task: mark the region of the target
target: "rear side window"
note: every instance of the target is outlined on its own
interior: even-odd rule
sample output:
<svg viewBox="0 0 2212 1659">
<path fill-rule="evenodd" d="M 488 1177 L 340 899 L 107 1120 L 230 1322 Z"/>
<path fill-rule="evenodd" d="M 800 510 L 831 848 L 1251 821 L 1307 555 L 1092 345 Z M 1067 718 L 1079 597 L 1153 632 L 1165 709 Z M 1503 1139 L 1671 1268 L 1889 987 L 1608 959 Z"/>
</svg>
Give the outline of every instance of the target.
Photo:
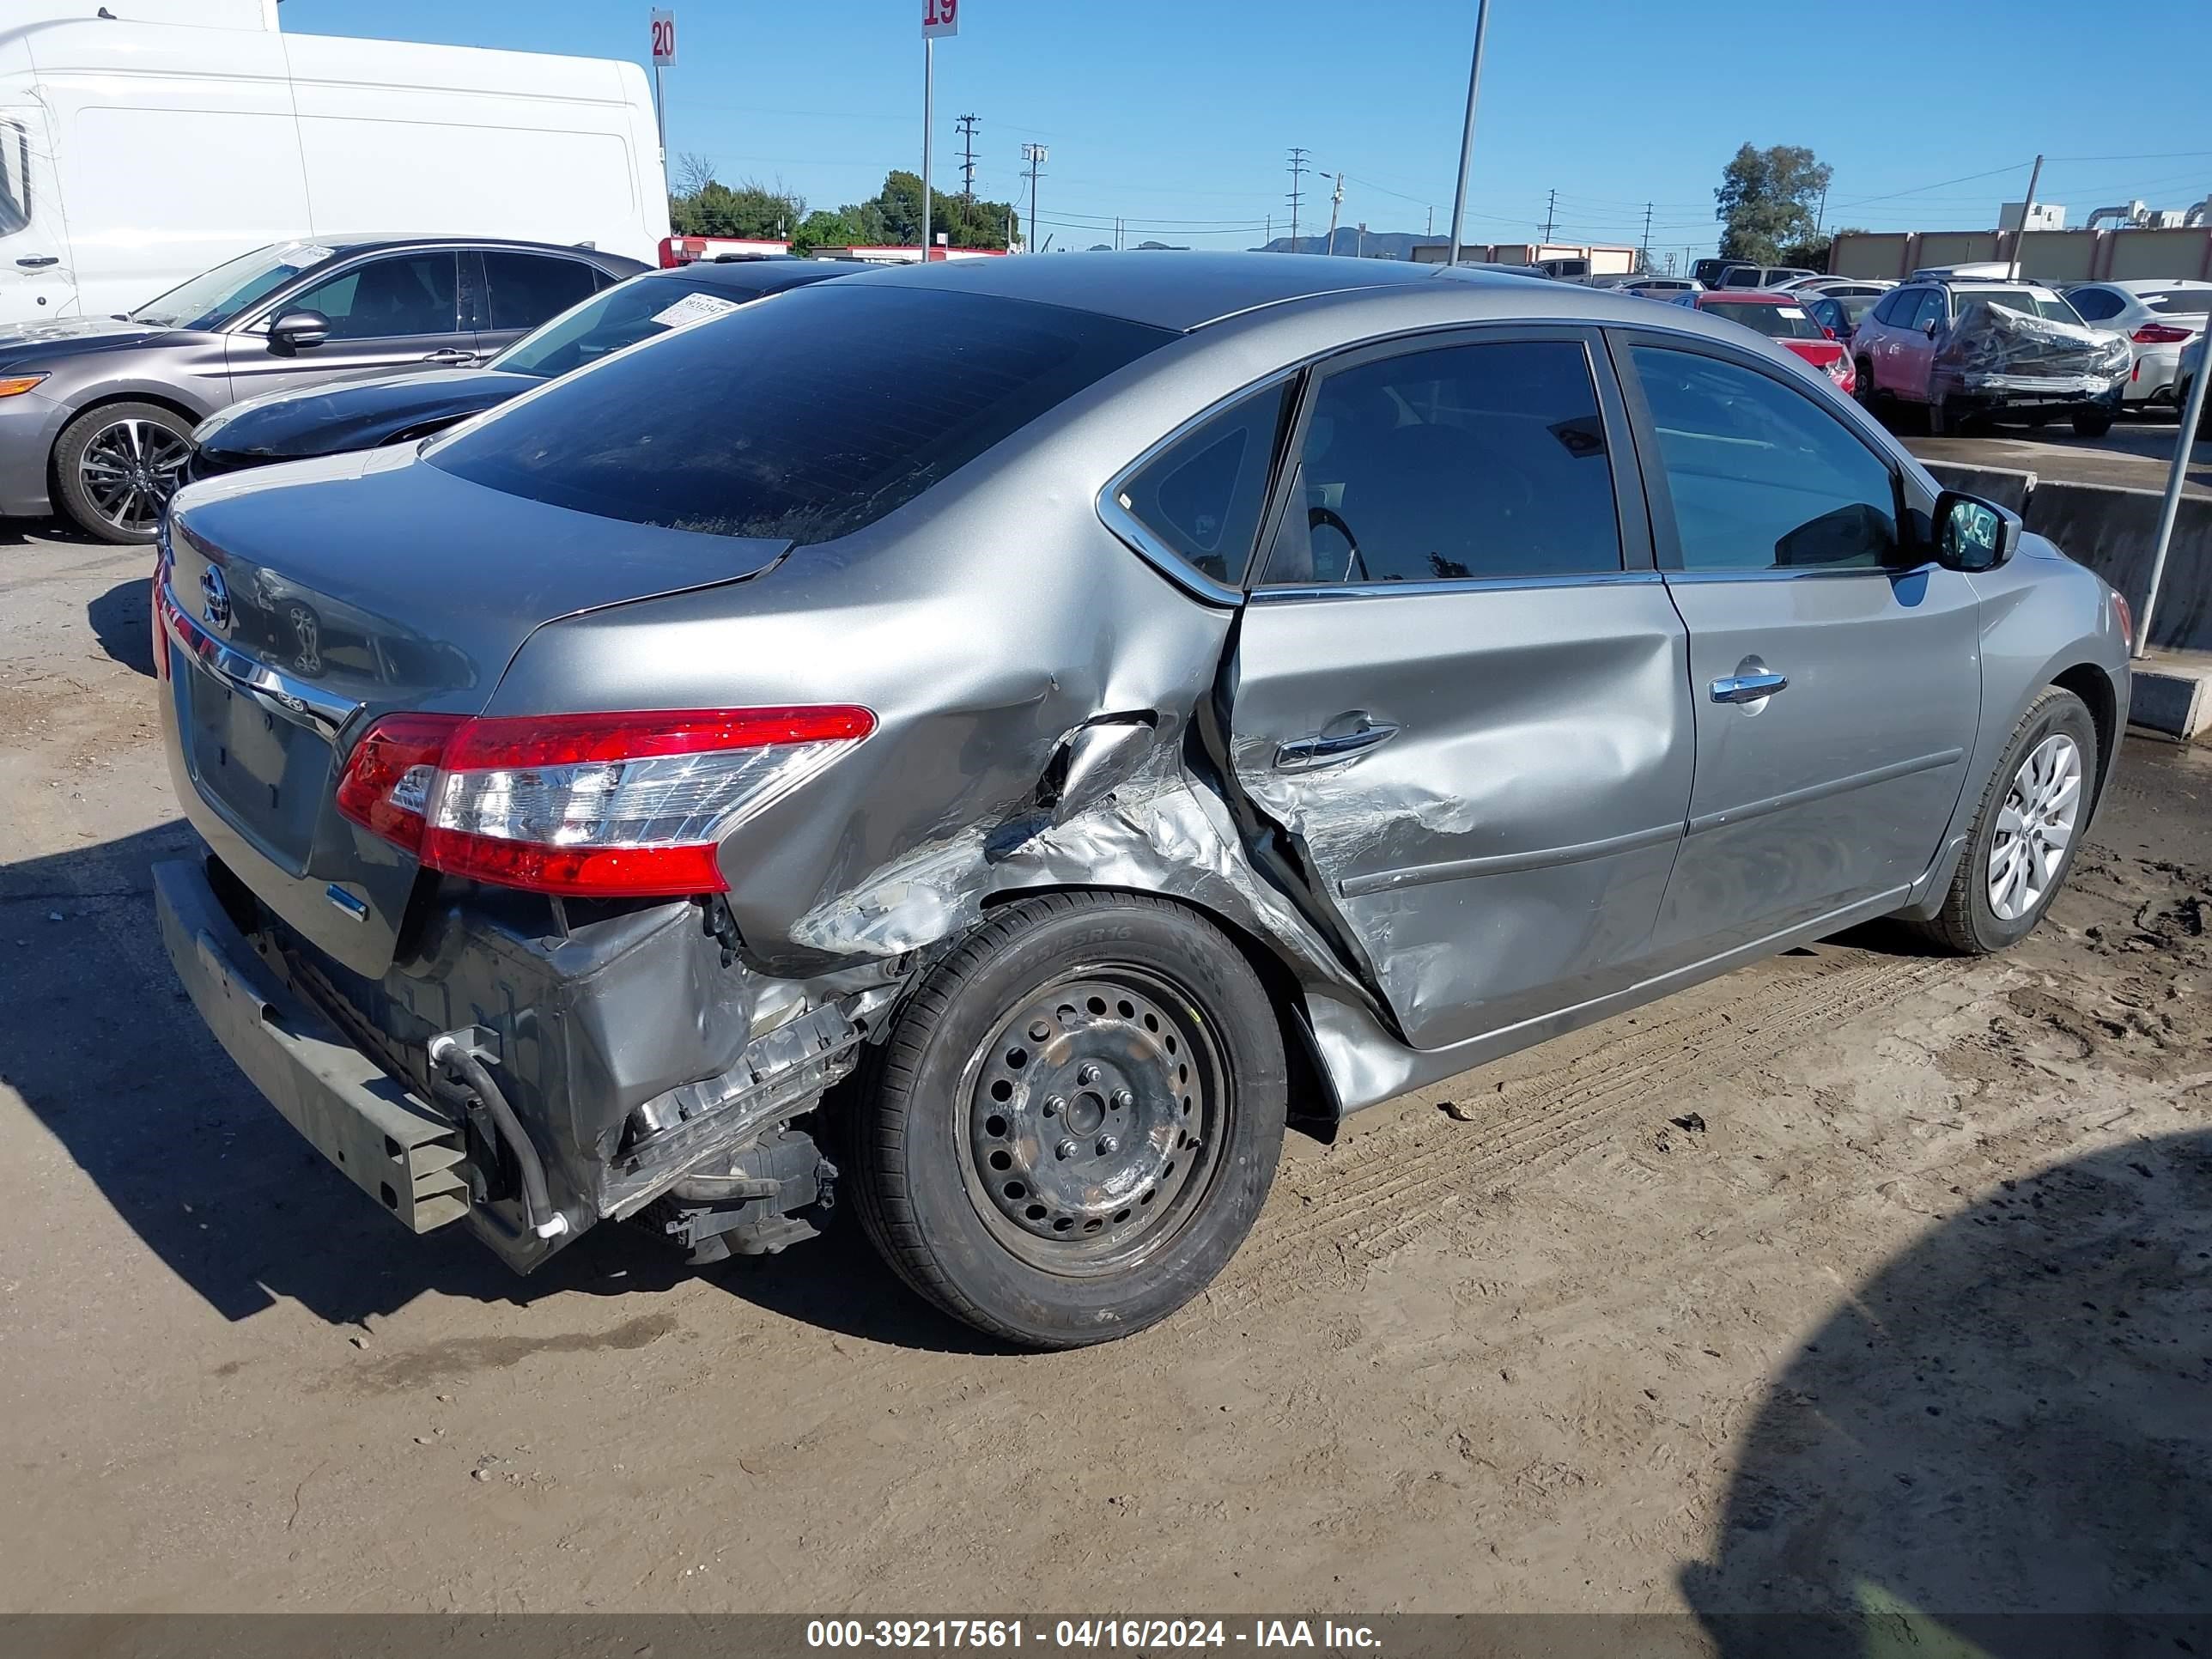
<svg viewBox="0 0 2212 1659">
<path fill-rule="evenodd" d="M 1693 572 L 1738 573 L 1812 568 L 1880 568 L 1893 562 L 1898 544 L 1896 481 L 1890 469 L 1837 417 L 1800 392 L 1766 375 L 1695 353 L 1638 345 L 1632 354 L 1654 426 L 1673 508 L 1681 568 Z"/>
<path fill-rule="evenodd" d="M 1298 489 L 1270 550 L 1266 581 L 1304 585 L 1551 576 L 1619 571 L 1621 556 L 1605 430 L 1584 348 L 1572 342 L 1497 343 L 1413 352 L 1331 374 L 1319 386 L 1300 447 Z"/>
<path fill-rule="evenodd" d="M 1184 436 L 1126 480 L 1119 494 L 1119 503 L 1179 557 L 1218 583 L 1241 582 L 1264 507 L 1274 448 L 1291 389 L 1287 385 L 1254 393 Z"/>
<path fill-rule="evenodd" d="M 2072 291 L 2068 296 L 2076 312 L 2086 320 L 2092 322 L 2102 321 L 2117 315 L 2124 307 L 2124 302 L 2122 296 L 2110 289 L 2084 289 Z"/>
<path fill-rule="evenodd" d="M 488 294 L 489 330 L 531 329 L 571 307 L 595 292 L 595 269 L 580 260 L 509 252 L 486 252 L 483 256 Z"/>
<path fill-rule="evenodd" d="M 823 283 L 798 289 L 653 341 L 567 378 L 429 449 L 426 458 L 443 470 L 495 489 L 607 518 L 715 534 L 817 542 L 850 533 L 887 514 L 1082 389 L 1176 337 L 1170 331 L 1093 313 L 1000 298 L 914 289 Z"/>
</svg>

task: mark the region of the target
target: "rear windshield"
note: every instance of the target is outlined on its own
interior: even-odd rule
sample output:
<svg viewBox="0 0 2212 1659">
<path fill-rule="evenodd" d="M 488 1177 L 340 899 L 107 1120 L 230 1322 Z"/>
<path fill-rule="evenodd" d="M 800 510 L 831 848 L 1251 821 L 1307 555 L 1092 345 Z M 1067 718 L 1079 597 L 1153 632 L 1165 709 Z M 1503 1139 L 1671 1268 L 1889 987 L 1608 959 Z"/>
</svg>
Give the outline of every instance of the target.
<svg viewBox="0 0 2212 1659">
<path fill-rule="evenodd" d="M 441 469 L 492 489 L 603 517 L 708 533 L 813 542 L 848 534 L 888 514 L 1080 390 L 1175 337 L 1170 331 L 1087 313 L 995 297 L 830 282 L 788 292 L 663 337 L 560 381 L 425 453 Z"/>
<path fill-rule="evenodd" d="M 2160 314 L 2200 317 L 2212 312 L 2212 286 L 2194 289 L 2141 294 L 2137 297 L 2151 312 Z"/>
<path fill-rule="evenodd" d="M 1739 322 L 1775 339 L 1816 339 L 1823 337 L 1821 331 L 1800 305 L 1768 302 L 1734 302 L 1707 307 L 1708 313 Z"/>
</svg>

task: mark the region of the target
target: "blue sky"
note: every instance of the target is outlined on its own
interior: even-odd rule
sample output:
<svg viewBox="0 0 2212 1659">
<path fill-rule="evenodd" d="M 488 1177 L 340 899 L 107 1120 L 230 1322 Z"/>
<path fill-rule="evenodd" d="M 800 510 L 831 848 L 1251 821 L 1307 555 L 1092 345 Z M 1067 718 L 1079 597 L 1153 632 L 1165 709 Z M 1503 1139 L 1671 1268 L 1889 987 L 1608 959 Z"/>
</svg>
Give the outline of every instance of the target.
<svg viewBox="0 0 2212 1659">
<path fill-rule="evenodd" d="M 1875 228 L 1986 228 L 1999 200 L 2020 198 L 2036 151 L 2050 155 L 2039 198 L 2065 203 L 2075 224 L 2094 208 L 2136 198 L 2178 207 L 2212 194 L 2212 4 L 2176 3 L 2137 17 L 2047 0 L 1991 4 L 1798 6 L 1492 0 L 1467 234 L 1470 241 L 1532 238 L 1558 190 L 1557 240 L 1636 241 L 1650 200 L 1655 249 L 1711 250 L 1712 187 L 1739 143 L 1806 144 L 1835 167 L 1827 222 Z M 1015 192 L 1024 139 L 1050 145 L 1038 214 L 1055 247 L 1106 240 L 1117 214 L 1141 237 L 1213 247 L 1247 246 L 1288 228 L 1286 148 L 1304 145 L 1315 167 L 1346 176 L 1343 220 L 1383 230 L 1443 229 L 1450 204 L 1474 0 L 962 0 L 962 34 L 938 49 L 938 182 L 957 184 L 954 118 L 979 116 L 977 190 L 1000 199 Z M 872 195 L 887 167 L 920 166 L 922 0 L 678 0 L 681 63 L 667 75 L 669 150 L 705 153 L 725 180 L 778 180 L 820 207 Z M 648 4 L 568 0 L 284 0 L 286 29 L 645 59 Z M 1326 226 L 1328 203 L 1317 197 L 1301 216 L 1308 234 Z"/>
</svg>

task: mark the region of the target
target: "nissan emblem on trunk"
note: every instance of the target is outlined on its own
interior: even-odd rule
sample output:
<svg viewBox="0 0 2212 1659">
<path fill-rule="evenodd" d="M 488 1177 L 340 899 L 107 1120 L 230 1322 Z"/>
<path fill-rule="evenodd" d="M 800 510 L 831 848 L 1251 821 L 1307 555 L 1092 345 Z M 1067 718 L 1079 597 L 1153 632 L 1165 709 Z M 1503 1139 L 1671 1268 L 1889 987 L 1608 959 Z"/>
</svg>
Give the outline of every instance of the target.
<svg viewBox="0 0 2212 1659">
<path fill-rule="evenodd" d="M 210 565 L 204 569 L 199 581 L 204 597 L 203 615 L 208 624 L 219 632 L 227 631 L 232 620 L 232 607 L 226 581 L 219 568 Z"/>
</svg>

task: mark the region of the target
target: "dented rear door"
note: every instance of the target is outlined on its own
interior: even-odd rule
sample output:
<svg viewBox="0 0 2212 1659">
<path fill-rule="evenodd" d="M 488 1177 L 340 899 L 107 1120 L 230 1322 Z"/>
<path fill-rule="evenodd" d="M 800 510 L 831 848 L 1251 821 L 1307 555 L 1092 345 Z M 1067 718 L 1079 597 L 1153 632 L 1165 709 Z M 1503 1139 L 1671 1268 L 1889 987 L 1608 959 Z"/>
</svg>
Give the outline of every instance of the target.
<svg viewBox="0 0 2212 1659">
<path fill-rule="evenodd" d="M 1693 759 L 1685 631 L 1650 562 L 1648 526 L 1611 372 L 1583 330 L 1487 329 L 1350 354 L 1316 376 L 1290 444 L 1293 465 L 1262 569 L 1241 617 L 1231 685 L 1232 760 L 1239 787 L 1280 830 L 1280 860 L 1419 1048 L 1436 1048 L 1510 1026 L 1639 978 L 1687 809 Z"/>
</svg>

